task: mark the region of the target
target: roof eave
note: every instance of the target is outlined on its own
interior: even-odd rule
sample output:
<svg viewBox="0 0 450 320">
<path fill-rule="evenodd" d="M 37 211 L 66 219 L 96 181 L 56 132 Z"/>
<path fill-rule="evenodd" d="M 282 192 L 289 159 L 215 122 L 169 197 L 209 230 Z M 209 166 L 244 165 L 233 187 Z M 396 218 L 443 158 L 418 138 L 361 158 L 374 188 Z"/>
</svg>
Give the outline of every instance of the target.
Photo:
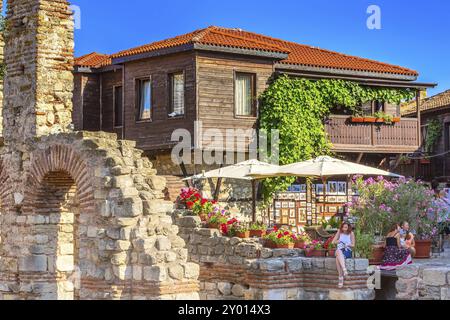
<svg viewBox="0 0 450 320">
<path fill-rule="evenodd" d="M 194 49 L 204 51 L 208 51 L 233 54 L 253 56 L 267 58 L 278 60 L 283 60 L 288 58 L 289 54 L 285 52 L 269 51 L 253 49 L 249 49 L 232 47 L 212 45 L 202 44 L 194 44 Z"/>
<path fill-rule="evenodd" d="M 319 73 L 336 75 L 341 76 L 362 77 L 366 78 L 385 79 L 394 80 L 413 81 L 417 80 L 418 76 L 416 75 L 408 75 L 387 73 L 366 71 L 351 70 L 347 69 L 342 69 L 327 67 L 319 67 L 302 65 L 282 63 L 276 63 L 274 68 L 280 71 L 284 70 L 291 71 L 295 71 L 311 73 Z"/>
<path fill-rule="evenodd" d="M 135 61 L 150 58 L 162 56 L 177 53 L 189 51 L 194 49 L 194 44 L 186 44 L 183 45 L 167 48 L 146 52 L 139 54 L 129 55 L 121 57 L 112 57 L 112 64 L 123 64 L 123 63 Z"/>
</svg>

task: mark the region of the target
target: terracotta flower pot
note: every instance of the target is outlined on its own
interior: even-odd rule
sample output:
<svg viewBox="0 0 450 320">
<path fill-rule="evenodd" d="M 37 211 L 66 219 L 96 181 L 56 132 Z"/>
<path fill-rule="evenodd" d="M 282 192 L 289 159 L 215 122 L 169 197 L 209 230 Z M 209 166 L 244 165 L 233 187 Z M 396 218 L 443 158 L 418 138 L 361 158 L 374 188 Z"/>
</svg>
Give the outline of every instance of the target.
<svg viewBox="0 0 450 320">
<path fill-rule="evenodd" d="M 254 237 L 261 238 L 265 236 L 266 235 L 266 231 L 264 230 L 250 230 L 250 237 Z"/>
<path fill-rule="evenodd" d="M 376 122 L 376 118 L 374 117 L 365 117 L 364 120 L 365 123 L 374 123 Z"/>
<path fill-rule="evenodd" d="M 305 256 L 308 257 L 326 257 L 327 253 L 327 250 L 323 249 L 319 249 L 307 248 L 305 251 Z"/>
<path fill-rule="evenodd" d="M 415 243 L 416 254 L 414 258 L 419 259 L 429 259 L 431 256 L 431 249 L 432 241 L 430 240 L 416 240 Z"/>
<path fill-rule="evenodd" d="M 290 243 L 288 244 L 275 244 L 275 248 L 280 249 L 293 249 L 294 247 L 294 243 Z"/>
<path fill-rule="evenodd" d="M 206 214 L 200 214 L 199 216 L 202 222 L 206 221 L 208 217 L 208 215 Z"/>
<path fill-rule="evenodd" d="M 351 120 L 352 123 L 362 123 L 364 122 L 364 118 L 362 117 L 352 117 Z"/>
<path fill-rule="evenodd" d="M 381 265 L 383 260 L 385 249 L 383 246 L 379 245 L 374 245 L 372 249 L 372 257 L 373 258 L 369 259 L 369 264 L 372 265 Z"/>
<path fill-rule="evenodd" d="M 420 162 L 422 164 L 429 164 L 432 162 L 428 159 L 421 159 Z"/>
<path fill-rule="evenodd" d="M 249 238 L 250 238 L 250 231 L 245 231 L 247 232 L 236 232 L 236 237 L 244 239 Z"/>
<path fill-rule="evenodd" d="M 326 257 L 327 251 L 328 250 L 320 249 L 314 249 L 312 252 L 312 256 L 315 257 Z"/>
<path fill-rule="evenodd" d="M 394 117 L 392 121 L 394 123 L 400 123 L 401 122 L 401 118 L 399 117 Z"/>
<path fill-rule="evenodd" d="M 327 257 L 333 257 L 333 259 L 336 255 L 336 249 L 328 249 L 327 255 L 329 256 Z"/>
<path fill-rule="evenodd" d="M 296 241 L 294 245 L 294 247 L 300 249 L 304 249 L 305 247 L 305 242 L 303 241 Z"/>
<path fill-rule="evenodd" d="M 221 226 L 217 223 L 208 223 L 207 226 L 209 229 L 219 229 L 220 227 Z"/>
<path fill-rule="evenodd" d="M 386 121 L 384 119 L 380 118 L 376 118 L 375 122 L 378 123 L 383 123 Z"/>
</svg>

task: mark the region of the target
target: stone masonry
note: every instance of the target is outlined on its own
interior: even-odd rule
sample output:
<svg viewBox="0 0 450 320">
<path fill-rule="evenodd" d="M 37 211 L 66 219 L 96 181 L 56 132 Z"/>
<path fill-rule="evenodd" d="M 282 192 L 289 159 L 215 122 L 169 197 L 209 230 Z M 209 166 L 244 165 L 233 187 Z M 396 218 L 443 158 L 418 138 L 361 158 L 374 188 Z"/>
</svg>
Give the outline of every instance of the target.
<svg viewBox="0 0 450 320">
<path fill-rule="evenodd" d="M 450 300 L 450 266 L 445 263 L 430 263 L 428 264 L 415 264 L 404 267 L 397 271 L 398 280 L 396 284 L 397 296 L 397 300 Z"/>
<path fill-rule="evenodd" d="M 199 217 L 183 216 L 182 211 L 174 213 L 174 218 L 180 229 L 180 236 L 186 241 L 189 252 L 189 261 L 200 264 L 200 298 L 207 300 L 373 300 L 375 296 L 375 291 L 367 287 L 369 262 L 365 259 L 353 259 L 347 260 L 347 268 L 350 274 L 343 289 L 338 288 L 338 275 L 334 258 L 306 258 L 302 249 L 274 249 L 264 248 L 260 239 L 244 239 L 223 237 L 218 229 L 203 229 Z"/>
<path fill-rule="evenodd" d="M 72 99 L 73 27 L 67 0 L 10 0 L 8 4 L 8 29 L 5 48 L 7 71 L 4 90 L 3 124 L 4 145 L 0 149 L 0 299 L 199 299 L 199 265 L 189 262 L 184 240 L 178 236 L 178 227 L 172 223 L 173 204 L 163 200 L 164 178 L 157 176 L 151 162 L 136 148 L 134 142 L 117 140 L 116 135 L 104 133 L 72 132 L 71 125 Z"/>
</svg>

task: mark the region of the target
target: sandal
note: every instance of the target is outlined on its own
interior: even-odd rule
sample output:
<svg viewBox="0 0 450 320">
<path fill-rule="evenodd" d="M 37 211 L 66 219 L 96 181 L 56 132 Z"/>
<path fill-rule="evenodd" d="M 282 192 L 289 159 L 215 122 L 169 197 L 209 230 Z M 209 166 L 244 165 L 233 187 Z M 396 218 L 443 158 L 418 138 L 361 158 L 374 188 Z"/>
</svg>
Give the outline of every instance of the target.
<svg viewBox="0 0 450 320">
<path fill-rule="evenodd" d="M 339 288 L 343 288 L 344 284 L 344 277 L 339 277 L 338 289 Z"/>
</svg>

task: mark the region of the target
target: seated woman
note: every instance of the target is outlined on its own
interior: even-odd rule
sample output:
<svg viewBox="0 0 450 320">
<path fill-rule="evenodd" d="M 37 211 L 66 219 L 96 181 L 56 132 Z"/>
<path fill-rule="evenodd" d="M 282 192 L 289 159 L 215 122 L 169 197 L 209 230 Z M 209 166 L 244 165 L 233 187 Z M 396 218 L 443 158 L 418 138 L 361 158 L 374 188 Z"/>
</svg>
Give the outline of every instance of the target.
<svg viewBox="0 0 450 320">
<path fill-rule="evenodd" d="M 416 256 L 415 241 L 414 235 L 410 230 L 409 222 L 405 221 L 401 224 L 400 235 L 406 239 L 405 242 L 405 247 L 409 250 L 412 257 Z"/>
<path fill-rule="evenodd" d="M 401 244 L 400 235 L 400 226 L 396 223 L 391 229 L 386 238 L 385 252 L 384 256 L 383 261 L 380 267 L 381 270 L 395 270 L 402 266 L 408 265 L 412 263 L 412 258 L 409 249 L 402 248 Z"/>
<path fill-rule="evenodd" d="M 355 236 L 349 223 L 344 222 L 337 233 L 332 242 L 333 244 L 337 245 L 336 256 L 336 262 L 337 268 L 339 275 L 339 288 L 342 288 L 344 285 L 344 277 L 348 277 L 345 260 L 352 258 L 352 251 L 355 246 Z"/>
</svg>

